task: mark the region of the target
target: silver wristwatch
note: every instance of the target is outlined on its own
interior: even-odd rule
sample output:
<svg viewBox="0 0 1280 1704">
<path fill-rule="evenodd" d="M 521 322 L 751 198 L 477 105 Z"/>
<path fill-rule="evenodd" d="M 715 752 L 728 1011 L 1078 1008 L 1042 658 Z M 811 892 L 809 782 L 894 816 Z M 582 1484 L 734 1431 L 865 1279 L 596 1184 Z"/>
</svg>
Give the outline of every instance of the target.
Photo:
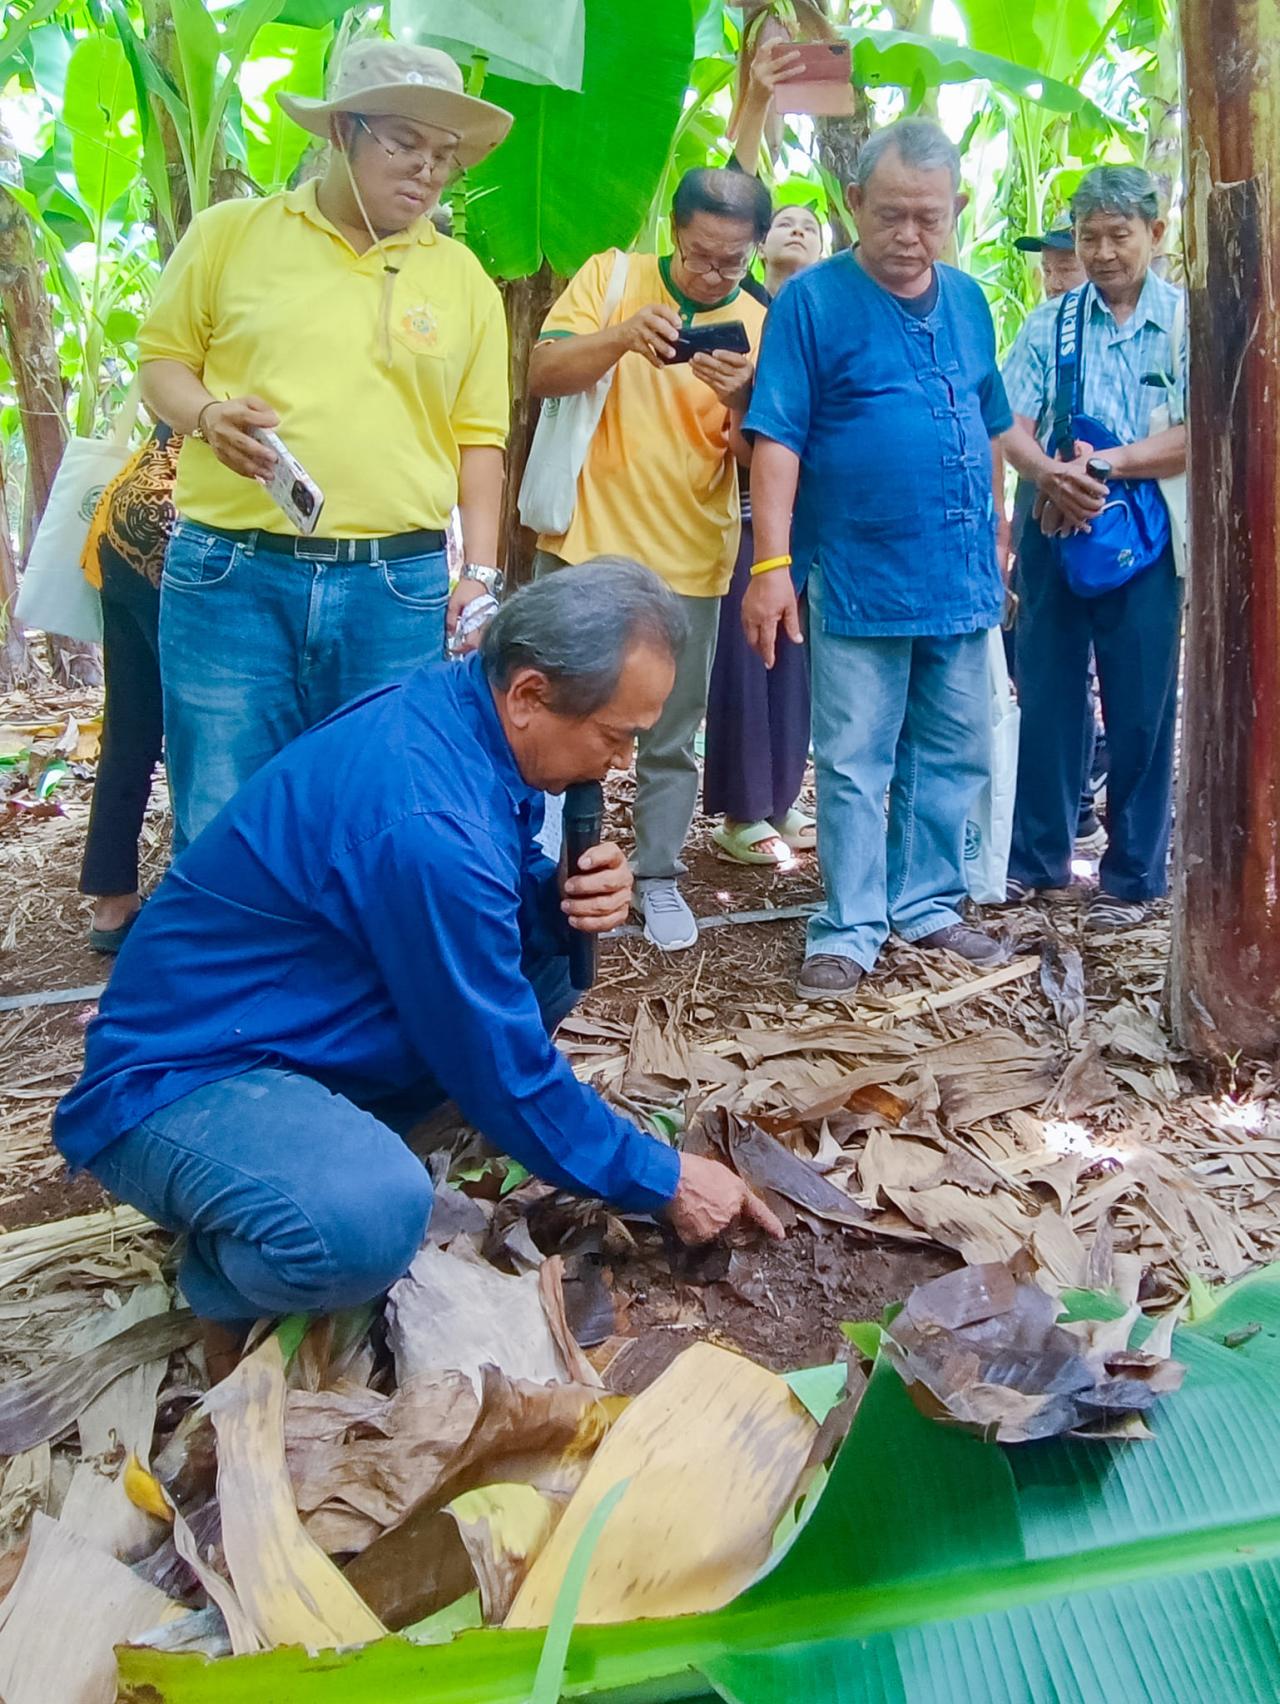
<svg viewBox="0 0 1280 1704">
<path fill-rule="evenodd" d="M 473 565 L 467 562 L 462 568 L 460 578 L 480 583 L 490 595 L 496 599 L 501 597 L 505 584 L 505 577 L 502 571 L 494 567 Z"/>
</svg>

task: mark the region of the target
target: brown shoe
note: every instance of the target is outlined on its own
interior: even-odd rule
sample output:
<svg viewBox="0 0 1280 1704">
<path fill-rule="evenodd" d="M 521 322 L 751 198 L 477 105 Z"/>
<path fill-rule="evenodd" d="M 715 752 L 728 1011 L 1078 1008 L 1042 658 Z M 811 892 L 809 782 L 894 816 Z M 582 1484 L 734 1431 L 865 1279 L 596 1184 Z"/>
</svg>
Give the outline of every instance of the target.
<svg viewBox="0 0 1280 1704">
<path fill-rule="evenodd" d="M 830 954 L 815 954 L 804 961 L 796 986 L 798 996 L 803 1000 L 814 1001 L 836 999 L 848 996 L 856 990 L 865 973 L 858 963 L 847 957 Z"/>
<path fill-rule="evenodd" d="M 949 951 L 975 964 L 994 966 L 1007 962 L 1011 955 L 1008 942 L 963 924 L 958 923 L 943 928 L 918 939 L 912 944 L 923 949 Z"/>
<path fill-rule="evenodd" d="M 201 1320 L 201 1345 L 203 1349 L 209 1388 L 219 1384 L 234 1371 L 239 1363 L 247 1337 L 247 1327 L 230 1327 L 214 1321 Z"/>
</svg>

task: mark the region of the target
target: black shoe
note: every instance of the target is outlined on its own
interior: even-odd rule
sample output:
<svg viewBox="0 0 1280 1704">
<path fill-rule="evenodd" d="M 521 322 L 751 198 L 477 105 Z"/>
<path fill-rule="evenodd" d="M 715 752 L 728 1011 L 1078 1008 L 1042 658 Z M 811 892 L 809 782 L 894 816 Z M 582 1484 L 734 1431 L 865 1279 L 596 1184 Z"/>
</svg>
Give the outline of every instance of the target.
<svg viewBox="0 0 1280 1704">
<path fill-rule="evenodd" d="M 104 954 L 115 955 L 120 951 L 140 912 L 136 912 L 125 923 L 114 929 L 104 930 L 91 926 L 88 932 L 88 944 L 91 950 Z"/>
</svg>

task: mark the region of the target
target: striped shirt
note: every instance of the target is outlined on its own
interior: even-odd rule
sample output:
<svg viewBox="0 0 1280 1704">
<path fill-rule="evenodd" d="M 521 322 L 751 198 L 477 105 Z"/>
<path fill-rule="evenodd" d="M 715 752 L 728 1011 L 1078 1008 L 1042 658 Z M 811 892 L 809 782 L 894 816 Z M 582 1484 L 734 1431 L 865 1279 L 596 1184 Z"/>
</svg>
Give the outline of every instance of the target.
<svg viewBox="0 0 1280 1704">
<path fill-rule="evenodd" d="M 1084 412 L 1109 428 L 1119 442 L 1134 442 L 1150 435 L 1152 408 L 1167 401 L 1173 425 L 1185 421 L 1186 371 L 1186 318 L 1182 291 L 1148 270 L 1134 313 L 1120 325 L 1092 285 L 1082 286 L 1088 293 L 1083 319 Z M 1060 300 L 1039 305 L 1026 320 L 1004 364 L 1003 377 L 1012 411 L 1033 421 L 1037 438 L 1047 447 L 1052 425 L 1056 392 L 1056 337 Z M 1168 381 L 1164 387 L 1141 382 L 1147 374 L 1160 374 Z M 1181 319 L 1180 349 L 1175 360 L 1172 341 Z"/>
</svg>

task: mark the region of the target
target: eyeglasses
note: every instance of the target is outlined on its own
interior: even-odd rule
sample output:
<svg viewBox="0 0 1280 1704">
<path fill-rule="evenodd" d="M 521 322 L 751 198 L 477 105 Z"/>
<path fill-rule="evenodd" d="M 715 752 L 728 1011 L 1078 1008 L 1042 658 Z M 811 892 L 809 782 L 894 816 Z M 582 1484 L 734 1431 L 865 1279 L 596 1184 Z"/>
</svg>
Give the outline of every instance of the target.
<svg viewBox="0 0 1280 1704">
<path fill-rule="evenodd" d="M 425 172 L 433 180 L 447 178 L 459 169 L 460 162 L 455 148 L 431 149 L 415 146 L 411 147 L 383 138 L 363 116 L 356 115 L 356 122 L 381 149 L 393 163 L 414 178 Z"/>
<path fill-rule="evenodd" d="M 700 256 L 692 256 L 685 250 L 677 235 L 675 245 L 685 268 L 690 275 L 697 277 L 717 277 L 726 282 L 743 277 L 749 268 L 756 252 L 755 244 L 743 255 L 720 261 L 710 261 Z"/>
</svg>

